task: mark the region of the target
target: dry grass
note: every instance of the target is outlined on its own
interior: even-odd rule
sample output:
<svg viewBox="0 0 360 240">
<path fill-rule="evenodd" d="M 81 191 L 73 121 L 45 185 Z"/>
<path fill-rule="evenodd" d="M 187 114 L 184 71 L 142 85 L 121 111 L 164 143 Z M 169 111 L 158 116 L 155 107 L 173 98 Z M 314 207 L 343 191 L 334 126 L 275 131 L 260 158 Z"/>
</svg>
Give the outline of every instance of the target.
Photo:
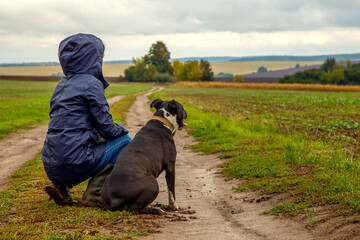
<svg viewBox="0 0 360 240">
<path fill-rule="evenodd" d="M 175 86 L 182 87 L 192 87 L 215 88 L 230 88 L 253 89 L 264 89 L 287 90 L 292 90 L 315 91 L 332 91 L 353 92 L 360 92 L 360 86 L 345 86 L 331 85 L 309 84 L 278 84 L 256 83 L 233 83 L 211 82 L 178 82 Z"/>
<path fill-rule="evenodd" d="M 54 74 L 62 73 L 62 70 L 60 65 L 56 65 L 58 66 L 30 66 L 4 67 L 0 67 L 0 75 L 9 75 L 30 76 L 50 76 Z M 107 64 L 103 66 L 103 70 L 104 76 L 111 77 L 118 77 L 121 73 L 122 75 L 124 74 L 124 70 L 132 64 L 111 64 L 107 65 Z"/>
<path fill-rule="evenodd" d="M 104 76 L 113 77 L 117 77 L 121 75 L 124 75 L 124 70 L 133 64 L 106 64 L 103 66 L 103 70 Z"/>
<path fill-rule="evenodd" d="M 257 71 L 260 66 L 263 66 L 270 70 L 274 71 L 275 70 L 293 68 L 298 64 L 302 67 L 306 65 L 308 66 L 318 64 L 323 64 L 320 62 L 295 62 L 289 61 L 291 62 L 275 61 L 255 61 L 253 62 L 215 62 L 211 63 L 211 66 L 215 74 L 222 72 L 227 73 L 231 73 L 235 75 L 238 74 L 242 75 L 245 74 L 249 74 Z"/>
<path fill-rule="evenodd" d="M 53 74 L 63 73 L 61 68 L 59 64 L 58 66 L 30 66 L 4 67 L 0 67 L 0 75 L 10 75 L 29 76 L 49 76 Z"/>
</svg>

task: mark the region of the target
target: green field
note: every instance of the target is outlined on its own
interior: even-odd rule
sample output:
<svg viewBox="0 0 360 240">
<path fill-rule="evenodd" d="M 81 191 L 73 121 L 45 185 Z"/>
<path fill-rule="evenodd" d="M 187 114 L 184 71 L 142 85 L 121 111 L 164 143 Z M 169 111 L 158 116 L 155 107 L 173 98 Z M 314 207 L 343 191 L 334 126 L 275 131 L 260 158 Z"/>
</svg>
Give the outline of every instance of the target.
<svg viewBox="0 0 360 240">
<path fill-rule="evenodd" d="M 132 239 L 133 237 L 146 234 L 145 227 L 147 221 L 127 211 L 116 212 L 104 211 L 98 208 L 86 208 L 79 206 L 68 206 L 59 208 L 53 201 L 49 201 L 43 189 L 49 182 L 43 167 L 40 154 L 36 158 L 28 162 L 18 171 L 11 175 L 11 187 L 0 192 L 0 239 Z M 44 82 L 0 81 L 0 138 L 19 129 L 28 128 L 36 124 L 45 122 L 48 118 L 50 98 L 56 83 Z M 150 89 L 151 85 L 127 84 L 113 84 L 106 89 L 106 96 L 125 95 L 124 99 L 112 105 L 110 109 L 116 122 L 122 122 L 125 118 L 127 109 L 134 100 L 134 93 Z M 84 182 L 72 189 L 74 199 L 80 199 L 88 183 Z M 106 226 L 112 229 L 112 233 L 98 233 Z"/>
<path fill-rule="evenodd" d="M 360 211 L 360 133 L 359 118 L 360 94 L 352 92 L 329 92 L 277 90 L 214 88 L 189 88 L 169 86 L 162 92 L 152 95 L 151 98 L 174 99 L 180 101 L 188 112 L 188 129 L 200 142 L 191 148 L 206 153 L 219 153 L 223 159 L 222 172 L 226 177 L 242 179 L 242 184 L 235 187 L 233 191 L 258 191 L 264 194 L 290 193 L 291 201 L 279 205 L 268 212 L 270 214 L 295 215 L 306 212 L 309 208 L 325 205 L 334 206 L 330 214 L 345 215 L 358 215 Z M 43 169 L 40 154 L 34 159 L 25 164 L 22 169 L 11 176 L 11 187 L 0 192 L 0 239 L 130 239 L 136 236 L 147 234 L 146 229 L 152 223 L 144 217 L 126 211 L 118 212 L 104 211 L 100 209 L 77 206 L 59 208 L 51 201 L 47 201 L 48 197 L 42 189 L 49 182 Z M 27 128 L 35 124 L 42 123 L 48 119 L 49 100 L 56 83 L 34 82 L 0 81 L 0 125 L 2 129 L 2 137 L 11 132 L 21 128 Z M 118 84 L 111 84 L 106 93 L 108 97 L 126 94 L 126 98 L 111 106 L 110 110 L 117 122 L 123 122 L 128 108 L 135 98 L 133 94 L 150 88 L 150 85 Z M 73 199 L 79 199 L 86 187 L 86 181 L 72 189 Z M 103 228 L 112 230 L 104 233 Z"/>
<path fill-rule="evenodd" d="M 292 215 L 304 212 L 307 208 L 328 204 L 336 204 L 338 212 L 360 212 L 360 133 L 359 114 L 360 97 L 359 93 L 331 92 L 317 92 L 274 90 L 226 89 L 195 88 L 168 88 L 164 92 L 153 97 L 175 98 L 184 104 L 189 116 L 188 121 L 190 133 L 197 137 L 200 142 L 192 148 L 206 153 L 221 153 L 221 157 L 227 160 L 223 165 L 223 174 L 231 178 L 243 179 L 244 183 L 236 188 L 236 191 L 259 191 L 265 194 L 290 193 L 293 199 L 290 203 L 285 203 L 273 209 L 270 213 Z"/>
<path fill-rule="evenodd" d="M 276 70 L 281 69 L 294 68 L 297 63 L 301 66 L 318 64 L 322 64 L 319 62 L 296 62 L 271 61 L 267 62 L 214 62 L 210 64 L 215 74 L 222 72 L 226 73 L 239 74 L 246 74 L 256 72 L 260 66 L 264 66 L 269 70 Z M 60 66 L 25 66 L 21 67 L 0 67 L 0 75 L 10 75 L 33 76 L 49 76 L 55 74 L 62 73 L 62 70 Z M 103 72 L 105 77 L 117 77 L 120 75 L 124 75 L 124 70 L 132 64 L 105 64 L 103 67 Z"/>
<path fill-rule="evenodd" d="M 35 124 L 41 123 L 49 119 L 50 103 L 50 99 L 53 91 L 56 85 L 54 82 L 33 82 L 11 81 L 0 81 L 0 139 L 9 133 L 19 129 L 28 128 Z M 112 83 L 106 90 L 106 96 L 111 97 L 117 95 L 126 95 L 127 97 L 125 100 L 134 93 L 146 90 L 152 88 L 148 85 L 130 84 L 118 84 Z M 115 115 L 115 120 L 125 120 L 123 118 L 119 118 Z"/>
</svg>

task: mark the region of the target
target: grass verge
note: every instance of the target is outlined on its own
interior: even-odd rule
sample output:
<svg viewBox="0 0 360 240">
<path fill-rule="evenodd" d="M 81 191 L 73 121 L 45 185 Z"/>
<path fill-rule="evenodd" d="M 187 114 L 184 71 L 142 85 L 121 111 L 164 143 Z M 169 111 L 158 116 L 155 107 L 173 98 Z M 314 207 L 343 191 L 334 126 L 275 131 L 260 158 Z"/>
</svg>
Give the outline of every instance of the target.
<svg viewBox="0 0 360 240">
<path fill-rule="evenodd" d="M 17 172 L 11 176 L 11 187 L 0 192 L 0 239 L 131 239 L 136 236 L 147 234 L 144 225 L 144 220 L 133 214 L 127 211 L 117 211 L 113 212 L 107 211 L 97 208 L 86 208 L 82 206 L 57 206 L 54 201 L 50 201 L 43 189 L 49 182 L 43 168 L 40 154 L 35 159 L 28 162 Z M 74 199 L 80 199 L 86 187 L 86 181 L 71 190 Z"/>
<path fill-rule="evenodd" d="M 236 191 L 259 191 L 265 194 L 290 193 L 293 202 L 283 204 L 268 212 L 274 214 L 295 215 L 303 212 L 310 207 L 325 205 L 337 205 L 340 214 L 360 214 L 360 173 L 359 138 L 360 130 L 357 116 L 360 97 L 357 93 L 341 92 L 314 92 L 274 90 L 223 89 L 201 88 L 189 88 L 173 87 L 152 96 L 152 98 L 170 99 L 174 98 L 184 104 L 188 114 L 187 122 L 191 133 L 198 139 L 199 143 L 193 146 L 194 150 L 206 153 L 221 153 L 221 157 L 227 160 L 221 165 L 223 174 L 231 178 L 238 178 L 243 180 L 243 184 L 235 188 Z"/>
<path fill-rule="evenodd" d="M 36 158 L 24 164 L 22 168 L 10 177 L 10 186 L 7 190 L 0 191 L 0 239 L 131 239 L 137 236 L 146 235 L 153 230 L 154 224 L 151 220 L 127 211 L 117 211 L 113 212 L 107 211 L 97 208 L 87 208 L 80 205 L 72 206 L 57 206 L 53 201 L 49 201 L 48 195 L 44 192 L 43 187 L 50 183 L 44 171 L 40 153 Z M 6 92 L 5 85 L 18 91 L 11 91 L 2 99 L 2 103 L 5 107 L 9 98 L 13 98 L 16 103 L 17 95 L 25 95 L 25 102 L 34 99 L 38 100 L 43 105 L 48 105 L 51 93 L 55 85 L 51 83 L 26 82 L 27 87 L 21 86 L 17 86 L 19 82 L 4 82 L 0 81 L 1 90 Z M 115 121 L 122 122 L 125 118 L 125 114 L 128 108 L 135 99 L 134 93 L 146 90 L 151 88 L 151 86 L 145 85 L 121 84 L 112 84 L 107 93 L 108 97 L 119 95 L 125 95 L 124 99 L 112 105 L 110 109 Z M 84 182 L 74 187 L 71 191 L 73 198 L 77 200 L 81 199 L 82 195 L 86 188 L 88 182 Z M 19 104 L 18 112 L 13 114 L 13 116 L 18 116 L 23 114 L 26 105 Z M 34 90 L 37 94 L 28 93 L 29 88 Z M 14 132 L 21 126 L 15 125 Z M 46 92 L 43 97 L 41 92 Z"/>
<path fill-rule="evenodd" d="M 6 135 L 19 129 L 26 129 L 38 124 L 44 123 L 45 121 L 49 119 L 50 103 L 50 99 L 56 84 L 55 82 L 41 82 L 19 81 L 0 81 L 0 139 Z M 106 90 L 106 96 L 111 97 L 117 95 L 124 95 L 131 98 L 134 93 L 144 91 L 150 89 L 151 85 L 137 84 L 127 84 L 111 83 L 109 87 Z"/>
<path fill-rule="evenodd" d="M 271 84 L 265 83 L 235 83 L 213 82 L 180 82 L 176 84 L 179 87 L 184 87 L 207 88 L 227 88 L 250 89 L 261 89 L 284 90 L 294 90 L 299 91 L 297 90 L 308 91 L 333 91 L 354 92 L 360 92 L 360 86 L 348 85 L 332 85 L 310 84 L 281 84 L 275 83 Z"/>
</svg>

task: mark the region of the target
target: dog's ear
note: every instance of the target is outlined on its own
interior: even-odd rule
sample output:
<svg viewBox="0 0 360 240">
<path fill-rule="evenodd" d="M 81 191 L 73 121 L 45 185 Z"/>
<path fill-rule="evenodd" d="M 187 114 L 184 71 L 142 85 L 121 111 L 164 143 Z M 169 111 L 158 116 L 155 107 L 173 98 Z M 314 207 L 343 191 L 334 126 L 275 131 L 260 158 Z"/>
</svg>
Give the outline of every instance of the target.
<svg viewBox="0 0 360 240">
<path fill-rule="evenodd" d="M 153 101 L 150 105 L 151 109 L 153 107 L 157 109 L 158 110 L 161 105 L 163 101 L 159 99 L 157 99 Z"/>
<path fill-rule="evenodd" d="M 184 108 L 183 113 L 184 119 L 187 119 L 187 113 L 185 109 Z"/>
<path fill-rule="evenodd" d="M 169 102 L 168 106 L 174 109 L 177 109 L 177 105 L 175 100 L 173 98 L 173 100 Z"/>
</svg>

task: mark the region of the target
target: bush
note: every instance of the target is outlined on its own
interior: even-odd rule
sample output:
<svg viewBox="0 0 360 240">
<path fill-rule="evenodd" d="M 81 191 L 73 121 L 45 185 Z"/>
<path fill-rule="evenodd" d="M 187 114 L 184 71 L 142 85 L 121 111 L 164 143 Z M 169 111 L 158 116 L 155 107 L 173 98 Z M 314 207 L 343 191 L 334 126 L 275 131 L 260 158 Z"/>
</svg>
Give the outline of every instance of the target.
<svg viewBox="0 0 360 240">
<path fill-rule="evenodd" d="M 233 82 L 237 83 L 241 83 L 244 82 L 244 77 L 241 75 L 236 75 L 233 80 Z"/>
<path fill-rule="evenodd" d="M 167 82 L 175 82 L 175 77 L 171 75 L 168 73 L 158 73 L 160 74 L 156 74 L 153 79 L 154 82 L 164 83 Z"/>
<path fill-rule="evenodd" d="M 235 76 L 233 74 L 229 73 L 219 72 L 221 73 L 216 74 L 215 77 L 218 78 L 232 78 Z"/>
<path fill-rule="evenodd" d="M 320 77 L 323 72 L 321 69 L 309 69 L 302 72 L 298 72 L 292 75 L 287 75 L 279 79 L 279 83 L 298 83 L 309 84 L 313 83 L 318 84 L 325 84 L 320 79 Z"/>
<path fill-rule="evenodd" d="M 116 81 L 121 82 L 127 81 L 123 75 L 120 75 L 116 80 Z"/>
<path fill-rule="evenodd" d="M 300 72 L 298 72 L 292 75 L 287 75 L 279 79 L 279 83 L 291 83 L 314 84 L 321 84 L 344 85 L 360 85 L 360 63 L 354 64 L 350 61 L 346 61 L 336 63 L 333 58 L 328 58 L 323 65 L 319 68 L 310 69 Z"/>
<path fill-rule="evenodd" d="M 344 75 L 344 69 L 333 69 L 335 70 L 325 72 L 320 76 L 320 80 L 328 84 L 344 85 L 344 80 L 345 76 Z"/>
</svg>

